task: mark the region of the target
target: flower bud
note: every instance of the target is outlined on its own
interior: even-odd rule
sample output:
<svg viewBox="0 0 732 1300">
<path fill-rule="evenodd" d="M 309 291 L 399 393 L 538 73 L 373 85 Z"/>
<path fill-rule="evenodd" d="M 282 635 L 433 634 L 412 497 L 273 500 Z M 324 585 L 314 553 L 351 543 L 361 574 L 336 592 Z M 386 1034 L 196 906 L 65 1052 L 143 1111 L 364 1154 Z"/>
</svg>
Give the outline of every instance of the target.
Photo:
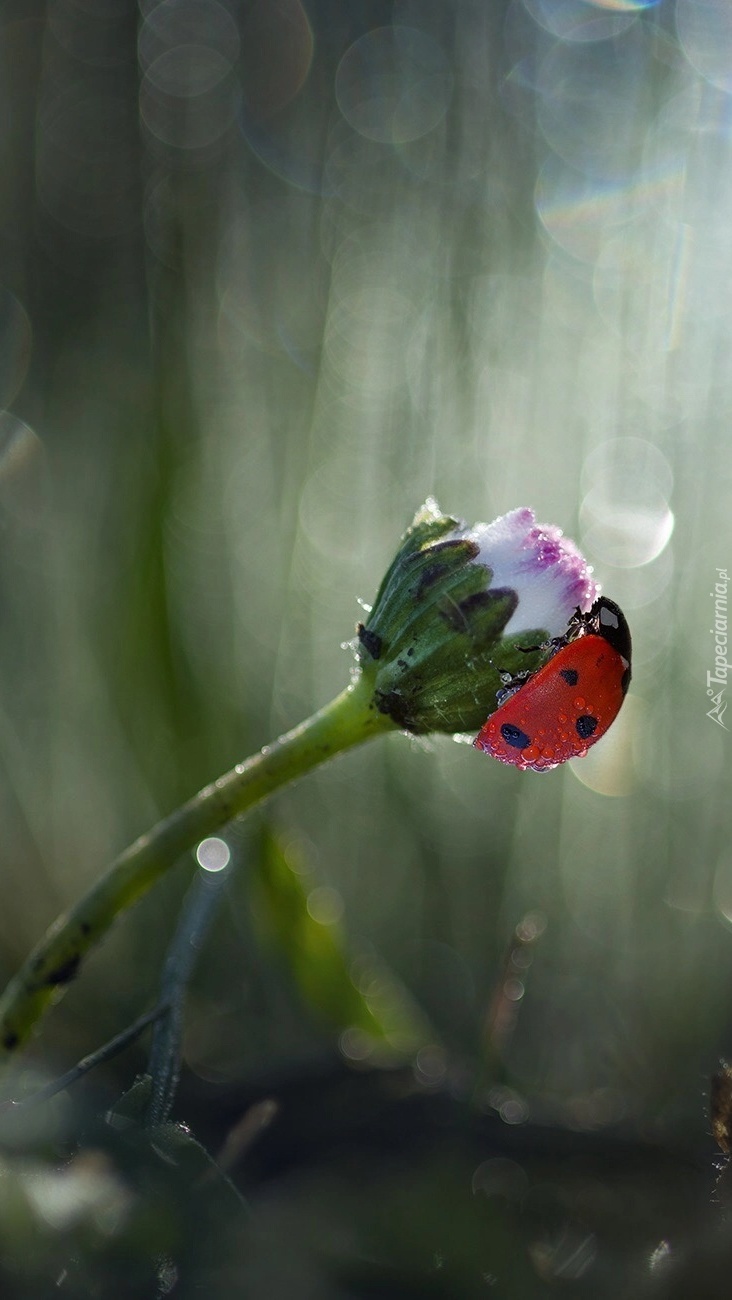
<svg viewBox="0 0 732 1300">
<path fill-rule="evenodd" d="M 564 631 L 576 608 L 589 609 L 598 589 L 582 556 L 558 529 L 536 524 L 532 510 L 521 508 L 488 524 L 470 526 L 440 512 L 436 502 L 429 499 L 417 514 L 380 586 L 367 621 L 358 625 L 356 649 L 362 675 L 373 684 L 375 706 L 401 728 L 413 733 L 477 731 L 496 707 L 506 676 L 534 670 L 548 656 L 543 644 Z"/>
</svg>

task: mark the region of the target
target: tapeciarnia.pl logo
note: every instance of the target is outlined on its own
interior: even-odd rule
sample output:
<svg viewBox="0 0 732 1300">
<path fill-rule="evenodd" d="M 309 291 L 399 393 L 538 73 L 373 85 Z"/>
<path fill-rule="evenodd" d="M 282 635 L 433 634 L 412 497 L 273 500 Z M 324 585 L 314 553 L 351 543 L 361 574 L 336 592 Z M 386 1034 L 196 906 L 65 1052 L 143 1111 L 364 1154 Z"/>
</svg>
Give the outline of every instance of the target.
<svg viewBox="0 0 732 1300">
<path fill-rule="evenodd" d="M 727 686 L 727 673 L 731 666 L 727 661 L 728 635 L 727 593 L 729 580 L 727 568 L 716 568 L 717 580 L 710 594 L 714 601 L 714 626 L 709 630 L 714 637 L 715 665 L 714 673 L 707 671 L 707 696 L 711 698 L 712 707 L 706 715 L 723 728 L 728 729 L 723 719 L 728 703 L 723 697 Z"/>
</svg>

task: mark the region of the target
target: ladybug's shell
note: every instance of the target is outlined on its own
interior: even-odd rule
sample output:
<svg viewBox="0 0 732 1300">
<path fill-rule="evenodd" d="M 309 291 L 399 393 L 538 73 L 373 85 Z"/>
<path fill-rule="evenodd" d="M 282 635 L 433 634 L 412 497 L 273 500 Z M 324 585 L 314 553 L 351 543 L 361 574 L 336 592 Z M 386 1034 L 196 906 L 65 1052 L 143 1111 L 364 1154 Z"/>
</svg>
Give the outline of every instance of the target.
<svg viewBox="0 0 732 1300">
<path fill-rule="evenodd" d="M 590 747 L 605 734 L 619 712 L 630 677 L 629 662 L 603 635 L 585 633 L 559 648 L 550 660 L 504 701 L 485 723 L 473 744 L 500 761 L 524 769 L 549 770 L 570 759 L 584 756 Z"/>
</svg>

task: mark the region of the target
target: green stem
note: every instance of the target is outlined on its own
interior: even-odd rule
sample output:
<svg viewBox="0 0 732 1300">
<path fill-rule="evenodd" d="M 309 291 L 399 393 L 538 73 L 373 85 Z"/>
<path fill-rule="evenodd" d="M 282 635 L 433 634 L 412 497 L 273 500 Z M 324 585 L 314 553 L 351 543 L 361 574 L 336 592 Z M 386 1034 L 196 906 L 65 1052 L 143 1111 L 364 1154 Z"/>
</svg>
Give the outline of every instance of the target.
<svg viewBox="0 0 732 1300">
<path fill-rule="evenodd" d="M 117 917 L 144 895 L 181 857 L 201 840 L 268 797 L 272 793 L 335 755 L 395 726 L 389 718 L 377 711 L 373 701 L 373 685 L 361 675 L 338 697 L 312 717 L 210 785 L 155 826 L 121 854 L 79 903 L 57 919 L 0 996 L 0 1061 L 21 1046 L 48 1005 L 58 1000 L 88 951 L 103 937 Z"/>
</svg>

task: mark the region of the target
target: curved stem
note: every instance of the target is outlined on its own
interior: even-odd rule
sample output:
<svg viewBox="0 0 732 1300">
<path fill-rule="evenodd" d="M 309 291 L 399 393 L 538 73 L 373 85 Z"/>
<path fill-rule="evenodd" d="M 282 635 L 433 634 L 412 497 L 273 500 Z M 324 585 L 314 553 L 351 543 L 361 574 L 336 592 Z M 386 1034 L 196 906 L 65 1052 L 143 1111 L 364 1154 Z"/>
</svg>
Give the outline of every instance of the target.
<svg viewBox="0 0 732 1300">
<path fill-rule="evenodd" d="M 390 719 L 378 711 L 373 702 L 373 686 L 361 675 L 342 694 L 306 721 L 204 789 L 146 833 L 120 855 L 84 897 L 54 923 L 0 996 L 0 1062 L 21 1045 L 48 1005 L 58 1000 L 88 951 L 102 938 L 117 917 L 145 894 L 159 878 L 169 870 L 187 849 L 268 797 L 273 792 L 337 754 L 395 726 Z"/>
</svg>

